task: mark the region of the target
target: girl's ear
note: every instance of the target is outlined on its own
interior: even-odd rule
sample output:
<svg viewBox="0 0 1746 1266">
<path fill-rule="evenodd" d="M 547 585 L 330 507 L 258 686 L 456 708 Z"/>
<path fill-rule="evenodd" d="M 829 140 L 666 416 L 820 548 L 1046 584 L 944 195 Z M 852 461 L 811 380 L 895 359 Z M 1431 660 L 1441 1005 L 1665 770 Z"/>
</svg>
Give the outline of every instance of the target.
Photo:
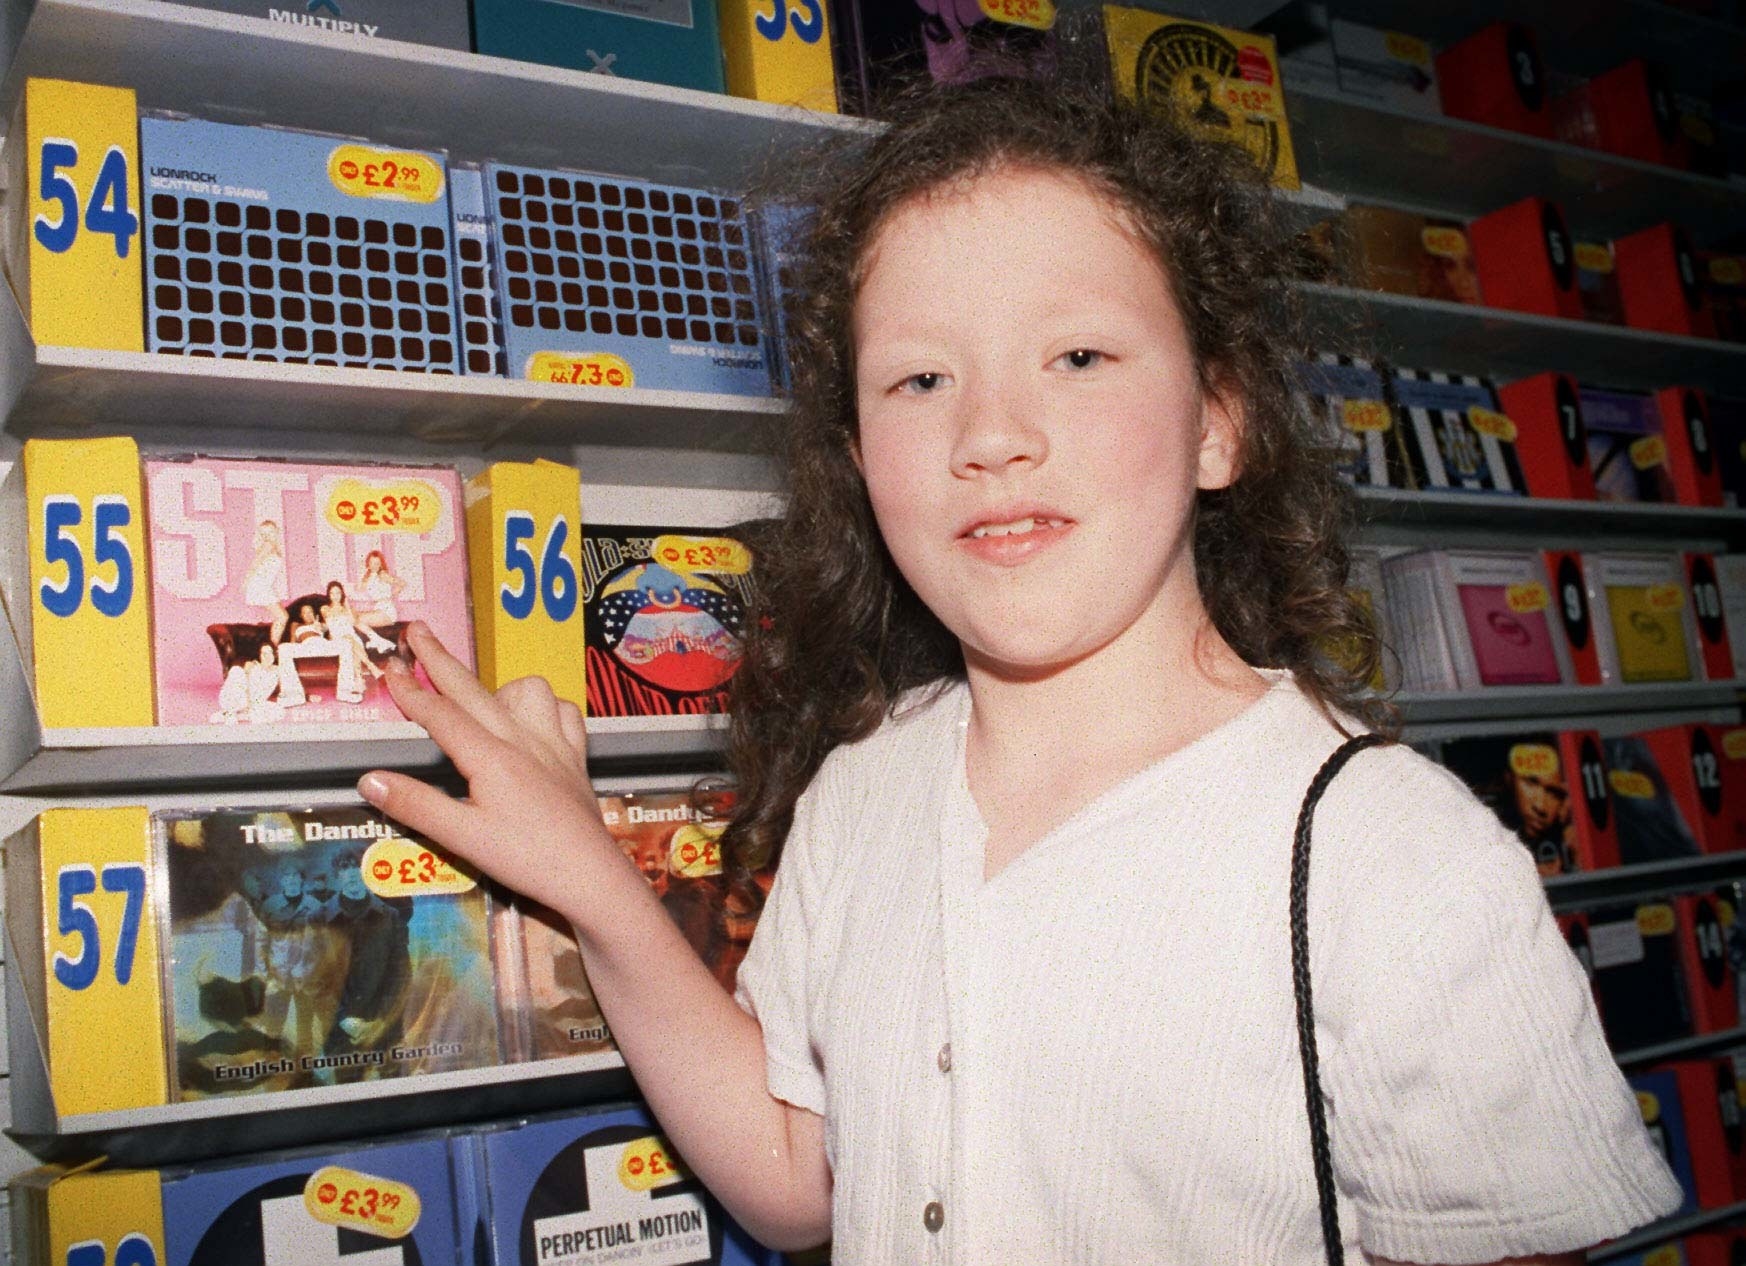
<svg viewBox="0 0 1746 1266">
<path fill-rule="evenodd" d="M 1235 481 L 1240 472 L 1243 435 L 1247 424 L 1246 407 L 1241 396 L 1226 385 L 1210 390 L 1203 398 L 1201 444 L 1198 455 L 1197 488 L 1204 490 L 1224 489 Z"/>
</svg>

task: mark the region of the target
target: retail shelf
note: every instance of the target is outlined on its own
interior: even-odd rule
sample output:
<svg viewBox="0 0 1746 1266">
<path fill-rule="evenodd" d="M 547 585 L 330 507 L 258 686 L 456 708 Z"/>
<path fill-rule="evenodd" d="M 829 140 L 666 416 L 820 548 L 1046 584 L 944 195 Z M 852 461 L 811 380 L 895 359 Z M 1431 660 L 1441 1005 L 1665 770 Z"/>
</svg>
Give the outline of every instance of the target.
<svg viewBox="0 0 1746 1266">
<path fill-rule="evenodd" d="M 1700 1034 L 1663 1043 L 1615 1052 L 1616 1062 L 1623 1068 L 1629 1070 L 1673 1059 L 1703 1056 L 1746 1045 L 1746 1027 L 1738 1027 L 1719 1032 Z"/>
<path fill-rule="evenodd" d="M 785 405 L 777 399 L 638 389 L 617 390 L 510 380 L 211 359 L 36 345 L 9 290 L 0 285 L 0 417 L 15 436 L 171 432 L 203 427 L 216 437 L 295 430 L 342 436 L 379 435 L 480 444 L 533 441 L 748 452 L 763 450 Z"/>
<path fill-rule="evenodd" d="M 1746 852 L 1701 856 L 1547 877 L 1545 886 L 1550 903 L 1559 912 L 1648 895 L 1701 891 L 1746 877 Z"/>
<path fill-rule="evenodd" d="M 1470 691 L 1434 692 L 1401 692 L 1392 698 L 1409 726 L 1463 722 L 1518 721 L 1544 726 L 1553 717 L 1593 717 L 1677 710 L 1738 707 L 1741 685 L 1732 681 L 1641 685 L 1590 686 L 1493 686 Z"/>
<path fill-rule="evenodd" d="M 1660 1220 L 1600 1247 L 1590 1250 L 1587 1261 L 1597 1264 L 1614 1261 L 1704 1230 L 1720 1227 L 1746 1219 L 1746 1202 L 1738 1202 L 1723 1207 Z"/>
<path fill-rule="evenodd" d="M 384 142 L 444 149 L 453 156 L 620 172 L 679 183 L 742 189 L 772 157 L 832 136 L 866 131 L 863 121 L 712 94 L 402 42 L 344 36 L 316 29 L 149 0 L 5 0 L 6 30 L 15 49 L 0 97 L 8 120 L 25 78 L 37 75 L 135 87 L 142 106 L 219 119 L 370 136 Z"/>
<path fill-rule="evenodd" d="M 1472 219 L 1535 193 L 1562 203 L 1574 235 L 1608 240 L 1668 219 L 1678 220 L 1700 244 L 1736 232 L 1746 217 L 1746 185 L 1472 123 L 1366 103 L 1326 90 L 1291 84 L 1288 65 L 1286 102 L 1303 177 L 1359 201 L 1370 199 L 1430 206 Z"/>
<path fill-rule="evenodd" d="M 1475 373 L 1506 380 L 1555 368 L 1587 382 L 1625 388 L 1650 389 L 1675 384 L 1694 386 L 1723 395 L 1746 395 L 1746 344 L 1678 336 L 1590 322 L 1538 316 L 1491 308 L 1311 283 L 1301 285 L 1305 303 L 1324 337 L 1337 343 L 1356 339 L 1359 346 L 1407 366 Z"/>
<path fill-rule="evenodd" d="M 1428 528 L 1477 529 L 1507 533 L 1545 546 L 1547 536 L 1606 537 L 1611 548 L 1621 538 L 1662 540 L 1670 546 L 1698 541 L 1737 542 L 1746 540 L 1746 509 L 1548 499 L 1456 492 L 1364 487 L 1357 489 L 1360 516 L 1366 525 L 1406 527 L 1418 531 Z"/>
</svg>

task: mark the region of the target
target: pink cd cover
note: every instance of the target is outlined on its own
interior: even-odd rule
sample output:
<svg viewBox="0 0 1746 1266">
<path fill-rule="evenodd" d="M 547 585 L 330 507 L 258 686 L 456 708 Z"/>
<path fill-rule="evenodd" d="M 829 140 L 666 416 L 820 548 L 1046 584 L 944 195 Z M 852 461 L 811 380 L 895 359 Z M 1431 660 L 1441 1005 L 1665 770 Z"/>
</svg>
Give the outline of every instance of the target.
<svg viewBox="0 0 1746 1266">
<path fill-rule="evenodd" d="M 155 675 L 160 725 L 366 722 L 402 720 L 381 679 L 389 656 L 410 660 L 404 631 L 412 620 L 424 620 L 459 659 L 473 663 L 460 481 L 447 468 L 359 466 L 199 458 L 146 461 Z"/>
<path fill-rule="evenodd" d="M 1507 596 L 1509 587 L 1492 585 L 1458 585 L 1458 591 L 1482 682 L 1488 685 L 1559 684 L 1562 680 L 1551 628 L 1544 610 L 1523 612 L 1512 609 Z"/>
</svg>

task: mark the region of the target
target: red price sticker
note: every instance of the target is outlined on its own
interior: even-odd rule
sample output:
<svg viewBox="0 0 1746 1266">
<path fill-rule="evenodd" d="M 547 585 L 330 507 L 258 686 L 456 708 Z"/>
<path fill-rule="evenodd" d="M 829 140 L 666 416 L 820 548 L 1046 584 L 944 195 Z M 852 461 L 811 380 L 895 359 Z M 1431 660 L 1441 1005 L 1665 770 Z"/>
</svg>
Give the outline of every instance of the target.
<svg viewBox="0 0 1746 1266">
<path fill-rule="evenodd" d="M 985 16 L 995 21 L 1042 30 L 1052 29 L 1056 20 L 1056 10 L 1052 0 L 979 0 L 979 7 Z"/>
<path fill-rule="evenodd" d="M 1556 776 L 1561 768 L 1557 750 L 1545 744 L 1518 744 L 1511 747 L 1509 754 L 1509 763 L 1512 770 L 1518 777 L 1530 777 L 1544 779 Z"/>
<path fill-rule="evenodd" d="M 348 196 L 420 203 L 434 203 L 444 192 L 443 168 L 430 157 L 416 153 L 383 150 L 352 144 L 337 146 L 330 154 L 327 167 L 330 181 L 341 193 Z"/>
<path fill-rule="evenodd" d="M 628 361 L 612 353 L 589 353 L 577 354 L 543 351 L 532 354 L 527 361 L 525 376 L 528 380 L 607 388 L 629 388 L 635 385 L 634 371 Z"/>
<path fill-rule="evenodd" d="M 1384 432 L 1392 429 L 1393 417 L 1389 406 L 1383 401 L 1350 399 L 1343 401 L 1341 407 L 1342 421 L 1345 428 L 1354 432 Z"/>
<path fill-rule="evenodd" d="M 668 869 L 673 875 L 686 878 L 716 877 L 722 873 L 722 859 L 719 839 L 724 825 L 686 824 L 674 833 L 669 845 Z"/>
<path fill-rule="evenodd" d="M 326 1166 L 312 1174 L 304 1188 L 303 1198 L 306 1210 L 316 1221 L 332 1226 L 357 1230 L 392 1239 L 404 1238 L 416 1227 L 421 1213 L 421 1203 L 417 1192 L 406 1184 L 336 1166 Z"/>
<path fill-rule="evenodd" d="M 751 569 L 751 552 L 739 542 L 726 538 L 663 535 L 655 539 L 650 558 L 670 570 L 681 572 L 703 572 L 719 574 L 745 574 Z"/>
<path fill-rule="evenodd" d="M 377 895 L 386 898 L 465 893 L 476 886 L 476 879 L 427 846 L 402 837 L 376 839 L 364 853 L 360 868 L 365 885 Z"/>
<path fill-rule="evenodd" d="M 1516 443 L 1518 436 L 1516 424 L 1506 414 L 1481 407 L 1473 407 L 1467 410 L 1467 418 L 1475 431 L 1505 443 Z"/>
<path fill-rule="evenodd" d="M 1551 603 L 1546 586 L 1536 581 L 1531 581 L 1508 586 L 1506 590 L 1506 601 L 1512 611 L 1522 615 L 1546 610 Z"/>
<path fill-rule="evenodd" d="M 646 1136 L 626 1144 L 618 1168 L 618 1176 L 624 1187 L 632 1192 L 645 1192 L 660 1187 L 675 1184 L 689 1179 L 690 1174 L 662 1136 Z"/>
<path fill-rule="evenodd" d="M 443 511 L 443 500 L 435 488 L 424 480 L 410 479 L 379 484 L 355 478 L 345 478 L 336 482 L 328 492 L 325 513 L 328 523 L 341 532 L 354 535 L 395 534 L 424 535 L 435 529 Z"/>
</svg>

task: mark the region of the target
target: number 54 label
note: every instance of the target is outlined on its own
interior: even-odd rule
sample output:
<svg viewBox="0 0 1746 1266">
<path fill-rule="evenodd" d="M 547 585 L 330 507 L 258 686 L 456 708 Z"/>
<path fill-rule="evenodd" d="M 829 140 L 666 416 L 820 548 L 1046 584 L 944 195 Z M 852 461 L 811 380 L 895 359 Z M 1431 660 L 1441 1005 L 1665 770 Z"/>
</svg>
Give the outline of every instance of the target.
<svg viewBox="0 0 1746 1266">
<path fill-rule="evenodd" d="M 53 1100 L 59 1117 L 165 1104 L 167 1083 L 161 1025 L 161 983 L 158 930 L 150 890 L 150 824 L 145 807 L 49 810 L 37 818 L 49 1071 Z"/>
</svg>

